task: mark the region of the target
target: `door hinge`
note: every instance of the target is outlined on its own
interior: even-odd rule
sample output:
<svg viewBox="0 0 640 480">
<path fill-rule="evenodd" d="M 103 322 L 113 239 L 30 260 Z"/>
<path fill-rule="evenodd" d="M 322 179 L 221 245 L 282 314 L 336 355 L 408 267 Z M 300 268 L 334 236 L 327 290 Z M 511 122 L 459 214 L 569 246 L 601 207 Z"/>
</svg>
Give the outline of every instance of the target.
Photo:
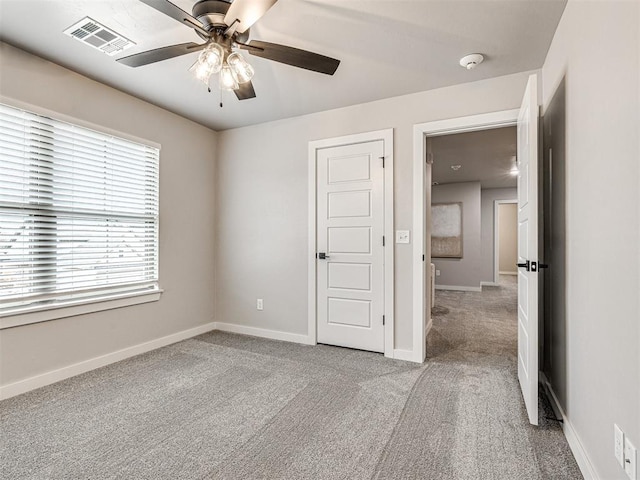
<svg viewBox="0 0 640 480">
<path fill-rule="evenodd" d="M 423 263 L 425 260 L 425 256 L 423 253 L 422 258 Z"/>
<path fill-rule="evenodd" d="M 384 327 L 385 324 L 385 315 L 383 315 L 383 320 L 382 321 Z"/>
<path fill-rule="evenodd" d="M 378 158 L 382 159 L 382 168 L 385 168 L 385 156 L 383 156 Z"/>
<path fill-rule="evenodd" d="M 382 246 L 385 246 L 385 236 L 383 236 L 382 239 Z"/>
</svg>

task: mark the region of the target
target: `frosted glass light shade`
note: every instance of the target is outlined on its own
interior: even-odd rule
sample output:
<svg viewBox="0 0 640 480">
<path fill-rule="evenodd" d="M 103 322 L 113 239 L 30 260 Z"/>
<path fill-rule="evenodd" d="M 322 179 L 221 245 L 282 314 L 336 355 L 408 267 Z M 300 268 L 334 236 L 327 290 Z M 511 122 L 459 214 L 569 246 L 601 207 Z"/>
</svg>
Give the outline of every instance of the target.
<svg viewBox="0 0 640 480">
<path fill-rule="evenodd" d="M 232 69 L 229 65 L 225 64 L 222 68 L 220 72 L 220 87 L 225 90 L 235 90 L 239 88 L 238 82 Z"/>
<path fill-rule="evenodd" d="M 219 45 L 215 43 L 210 43 L 200 54 L 198 60 L 199 63 L 208 65 L 210 69 L 212 74 L 220 71 L 223 63 L 224 53 L 223 48 Z"/>
<path fill-rule="evenodd" d="M 199 60 L 191 66 L 189 70 L 193 73 L 195 77 L 203 82 L 208 85 L 210 77 L 214 72 L 212 70 L 210 65 L 206 63 L 200 62 Z"/>
<path fill-rule="evenodd" d="M 242 57 L 240 53 L 234 52 L 229 55 L 227 61 L 228 65 L 232 68 L 238 82 L 239 83 L 245 83 L 251 80 L 254 74 L 254 70 L 252 66 Z"/>
</svg>

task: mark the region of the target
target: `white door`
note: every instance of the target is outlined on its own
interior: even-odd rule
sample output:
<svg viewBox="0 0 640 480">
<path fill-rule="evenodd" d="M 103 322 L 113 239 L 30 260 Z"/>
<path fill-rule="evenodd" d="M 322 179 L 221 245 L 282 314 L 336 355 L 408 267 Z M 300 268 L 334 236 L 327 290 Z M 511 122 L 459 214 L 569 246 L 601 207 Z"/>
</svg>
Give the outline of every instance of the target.
<svg viewBox="0 0 640 480">
<path fill-rule="evenodd" d="M 383 244 L 384 222 L 384 207 L 383 140 L 374 141 L 318 150 L 317 163 L 317 342 L 384 353 L 384 249 Z"/>
<path fill-rule="evenodd" d="M 529 79 L 521 107 L 517 125 L 518 137 L 517 141 L 518 161 L 518 283 L 518 376 L 528 415 L 531 424 L 538 425 L 538 263 L 537 259 L 538 253 L 538 117 L 537 84 L 536 75 L 531 75 Z"/>
</svg>

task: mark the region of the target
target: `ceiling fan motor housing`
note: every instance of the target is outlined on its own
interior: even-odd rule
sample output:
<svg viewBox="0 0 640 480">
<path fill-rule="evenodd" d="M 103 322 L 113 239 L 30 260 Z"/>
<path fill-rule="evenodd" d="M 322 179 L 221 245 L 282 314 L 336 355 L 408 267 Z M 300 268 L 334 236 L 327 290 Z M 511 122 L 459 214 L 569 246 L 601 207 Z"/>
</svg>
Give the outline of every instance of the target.
<svg viewBox="0 0 640 480">
<path fill-rule="evenodd" d="M 224 22 L 225 16 L 232 2 L 225 0 L 200 0 L 194 4 L 192 11 L 192 15 L 200 21 L 204 26 L 206 30 L 212 32 L 216 30 L 226 30 L 228 26 Z M 249 38 L 249 28 L 243 33 L 234 33 L 234 39 L 244 44 Z M 208 38 L 196 31 L 203 39 L 208 40 Z"/>
</svg>

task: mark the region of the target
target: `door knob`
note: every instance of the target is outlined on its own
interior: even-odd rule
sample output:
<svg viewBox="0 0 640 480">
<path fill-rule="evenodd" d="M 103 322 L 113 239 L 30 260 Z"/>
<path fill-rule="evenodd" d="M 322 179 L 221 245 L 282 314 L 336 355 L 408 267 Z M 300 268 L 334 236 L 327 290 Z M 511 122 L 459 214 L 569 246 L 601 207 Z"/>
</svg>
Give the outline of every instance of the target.
<svg viewBox="0 0 640 480">
<path fill-rule="evenodd" d="M 527 259 L 525 263 L 517 263 L 518 268 L 519 267 L 523 267 L 526 268 L 526 271 L 530 271 L 530 261 L 528 260 Z"/>
<path fill-rule="evenodd" d="M 328 254 L 327 256 L 325 252 L 319 252 L 318 255 L 318 259 L 324 260 L 325 259 L 329 259 L 330 257 Z"/>
</svg>

